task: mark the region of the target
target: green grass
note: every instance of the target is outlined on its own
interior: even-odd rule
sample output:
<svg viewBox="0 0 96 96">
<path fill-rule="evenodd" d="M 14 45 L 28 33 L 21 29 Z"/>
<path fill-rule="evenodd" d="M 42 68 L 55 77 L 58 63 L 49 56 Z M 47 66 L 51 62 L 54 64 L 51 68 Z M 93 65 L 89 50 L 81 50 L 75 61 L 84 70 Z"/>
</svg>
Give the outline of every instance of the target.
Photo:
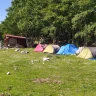
<svg viewBox="0 0 96 96">
<path fill-rule="evenodd" d="M 96 96 L 96 61 L 87 60 L 79 58 L 78 58 L 74 55 L 67 56 L 61 55 L 50 54 L 44 53 L 37 53 L 33 51 L 34 50 L 30 48 L 28 49 L 20 49 L 23 50 L 28 50 L 29 52 L 28 54 L 24 54 L 19 52 L 16 52 L 15 49 L 7 49 L 5 50 L 1 49 L 0 52 L 0 94 L 4 93 L 4 96 Z M 51 61 L 47 61 L 43 63 L 43 57 L 49 57 Z M 10 75 L 5 74 L 10 71 Z"/>
</svg>

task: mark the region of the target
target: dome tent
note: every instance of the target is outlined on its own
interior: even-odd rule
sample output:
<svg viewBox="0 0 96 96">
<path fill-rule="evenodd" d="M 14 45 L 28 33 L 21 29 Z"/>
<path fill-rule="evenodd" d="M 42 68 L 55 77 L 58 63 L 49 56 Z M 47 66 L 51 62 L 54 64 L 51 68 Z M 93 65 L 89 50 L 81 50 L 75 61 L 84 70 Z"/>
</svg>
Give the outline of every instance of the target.
<svg viewBox="0 0 96 96">
<path fill-rule="evenodd" d="M 38 44 L 34 50 L 36 52 L 41 52 L 46 48 L 47 44 Z"/>
<path fill-rule="evenodd" d="M 66 44 L 65 46 L 61 46 L 60 50 L 56 53 L 59 54 L 65 54 L 66 55 L 71 54 L 75 54 L 78 49 L 74 44 Z"/>
<path fill-rule="evenodd" d="M 79 52 L 78 57 L 85 58 L 85 59 L 96 58 L 96 47 L 84 47 L 80 53 Z"/>
<path fill-rule="evenodd" d="M 60 47 L 57 45 L 53 45 L 49 44 L 44 50 L 43 52 L 46 53 L 57 53 L 59 51 Z"/>
</svg>

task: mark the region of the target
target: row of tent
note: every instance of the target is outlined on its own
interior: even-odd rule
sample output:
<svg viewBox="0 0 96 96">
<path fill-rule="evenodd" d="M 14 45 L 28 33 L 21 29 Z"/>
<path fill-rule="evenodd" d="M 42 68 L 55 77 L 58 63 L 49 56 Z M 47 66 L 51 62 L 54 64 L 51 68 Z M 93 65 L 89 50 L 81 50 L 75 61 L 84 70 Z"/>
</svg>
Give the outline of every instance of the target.
<svg viewBox="0 0 96 96">
<path fill-rule="evenodd" d="M 49 44 L 50 45 L 44 44 L 38 44 L 34 50 L 36 52 L 52 53 L 54 53 L 60 55 L 68 55 L 75 54 L 79 57 L 87 59 L 96 58 L 96 47 L 79 47 L 79 48 L 73 44 L 67 44 L 60 47 L 59 45 L 55 45 Z"/>
</svg>

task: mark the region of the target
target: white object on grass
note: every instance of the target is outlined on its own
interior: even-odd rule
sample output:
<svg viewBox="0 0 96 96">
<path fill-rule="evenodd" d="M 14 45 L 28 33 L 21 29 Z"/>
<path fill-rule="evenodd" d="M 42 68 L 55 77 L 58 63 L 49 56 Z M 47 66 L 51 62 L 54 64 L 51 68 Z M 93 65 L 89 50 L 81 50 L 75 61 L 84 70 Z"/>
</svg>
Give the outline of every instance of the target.
<svg viewBox="0 0 96 96">
<path fill-rule="evenodd" d="M 7 75 L 10 75 L 10 72 L 7 72 Z"/>
<path fill-rule="evenodd" d="M 44 56 L 43 61 L 49 61 L 50 59 L 46 57 L 45 58 Z"/>
</svg>

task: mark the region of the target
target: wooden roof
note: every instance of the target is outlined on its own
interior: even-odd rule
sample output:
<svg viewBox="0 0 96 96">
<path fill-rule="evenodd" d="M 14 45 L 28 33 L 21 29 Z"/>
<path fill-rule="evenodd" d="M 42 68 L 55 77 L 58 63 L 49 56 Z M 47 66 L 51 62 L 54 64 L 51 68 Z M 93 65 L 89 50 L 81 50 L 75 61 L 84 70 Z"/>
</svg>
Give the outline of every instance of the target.
<svg viewBox="0 0 96 96">
<path fill-rule="evenodd" d="M 7 34 L 5 34 L 5 39 L 7 37 L 18 38 L 22 39 L 26 39 L 26 37 L 13 35 Z"/>
</svg>

